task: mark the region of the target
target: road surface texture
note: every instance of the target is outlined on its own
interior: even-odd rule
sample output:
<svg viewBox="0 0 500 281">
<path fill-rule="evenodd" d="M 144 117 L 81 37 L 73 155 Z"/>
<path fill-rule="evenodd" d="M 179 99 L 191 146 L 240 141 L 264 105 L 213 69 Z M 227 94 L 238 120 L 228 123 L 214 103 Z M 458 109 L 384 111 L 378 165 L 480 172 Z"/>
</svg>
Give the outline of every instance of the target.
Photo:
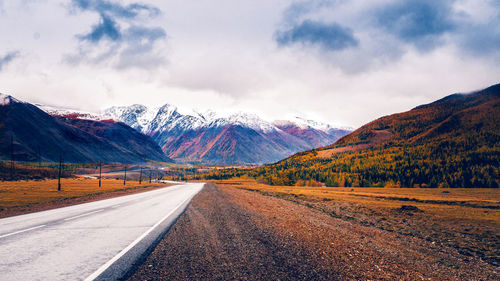
<svg viewBox="0 0 500 281">
<path fill-rule="evenodd" d="M 35 213 L 0 219 L 0 280 L 114 280 L 123 276 L 151 250 L 189 203 L 190 199 L 204 187 L 202 183 L 177 185 L 152 191 Z"/>
<path fill-rule="evenodd" d="M 333 217 L 312 208 L 286 200 L 232 187 L 207 184 L 203 190 L 194 197 L 190 205 L 150 255 L 129 279 L 134 281 L 155 280 L 376 280 L 499 280 L 497 268 L 473 257 L 465 257 L 452 248 L 439 246 L 418 238 L 405 236 Z"/>
</svg>

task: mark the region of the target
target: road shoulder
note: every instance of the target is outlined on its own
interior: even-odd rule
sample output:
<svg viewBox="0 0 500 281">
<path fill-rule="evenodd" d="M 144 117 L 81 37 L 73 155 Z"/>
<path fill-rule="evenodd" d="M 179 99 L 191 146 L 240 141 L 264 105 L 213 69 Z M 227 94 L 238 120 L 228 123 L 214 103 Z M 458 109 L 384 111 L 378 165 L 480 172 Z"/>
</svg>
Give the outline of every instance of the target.
<svg viewBox="0 0 500 281">
<path fill-rule="evenodd" d="M 363 226 L 332 217 L 313 209 L 285 200 L 231 187 L 219 187 L 209 183 L 193 200 L 188 208 L 152 253 L 131 277 L 130 280 L 189 280 L 212 279 L 218 280 L 237 279 L 262 280 L 343 280 L 347 279 L 400 280 L 432 279 L 441 280 L 472 279 L 494 279 L 496 275 L 493 267 L 477 259 L 459 256 L 455 249 L 439 247 L 421 239 L 403 236 L 371 227 Z"/>
</svg>

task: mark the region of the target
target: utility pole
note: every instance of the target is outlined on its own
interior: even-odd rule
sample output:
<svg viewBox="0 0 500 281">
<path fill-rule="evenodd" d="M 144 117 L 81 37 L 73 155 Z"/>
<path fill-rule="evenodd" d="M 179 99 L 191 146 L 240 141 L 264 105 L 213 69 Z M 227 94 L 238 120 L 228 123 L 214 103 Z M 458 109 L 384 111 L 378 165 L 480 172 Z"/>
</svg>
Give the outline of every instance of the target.
<svg viewBox="0 0 500 281">
<path fill-rule="evenodd" d="M 61 191 L 61 180 L 62 164 L 62 152 L 60 152 L 59 162 L 59 166 L 58 183 L 58 191 Z"/>
<path fill-rule="evenodd" d="M 152 173 L 150 169 L 149 174 L 149 183 L 151 183 L 151 173 Z"/>
<path fill-rule="evenodd" d="M 102 171 L 102 164 L 100 160 L 99 163 L 99 187 L 101 187 L 101 183 Z"/>
<path fill-rule="evenodd" d="M 14 155 L 13 140 L 13 136 L 11 133 L 11 152 L 10 150 L 11 154 L 10 152 L 11 156 L 10 154 L 11 162 L 11 174 L 10 176 L 11 180 L 14 180 L 14 161 L 13 157 L 14 159 L 13 153 Z"/>
<path fill-rule="evenodd" d="M 124 174 L 124 180 L 123 185 L 126 185 L 126 181 L 127 169 L 127 165 L 125 165 Z"/>
<path fill-rule="evenodd" d="M 139 184 L 142 184 L 142 169 L 143 169 L 141 165 L 140 169 L 140 173 Z"/>
</svg>

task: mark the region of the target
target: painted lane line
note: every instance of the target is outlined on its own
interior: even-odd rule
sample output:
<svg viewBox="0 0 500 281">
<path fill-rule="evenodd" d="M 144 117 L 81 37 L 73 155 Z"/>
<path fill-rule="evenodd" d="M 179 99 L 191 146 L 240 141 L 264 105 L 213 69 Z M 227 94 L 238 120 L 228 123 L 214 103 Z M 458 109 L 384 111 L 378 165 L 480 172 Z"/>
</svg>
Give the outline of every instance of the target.
<svg viewBox="0 0 500 281">
<path fill-rule="evenodd" d="M 101 210 L 98 210 L 86 213 L 79 215 L 64 219 L 64 221 L 67 221 L 71 220 L 85 216 L 95 213 L 103 211 L 103 209 L 99 209 Z"/>
<path fill-rule="evenodd" d="M 0 236 L 0 238 L 2 238 L 17 234 L 25 232 L 36 229 L 47 226 L 45 225 L 38 225 L 40 226 L 33 227 L 26 229 L 10 233 L 6 234 Z"/>
<path fill-rule="evenodd" d="M 111 208 L 115 208 L 120 207 L 120 204 L 116 205 Z"/>
<path fill-rule="evenodd" d="M 175 212 L 179 208 L 191 199 L 191 195 L 189 197 L 178 205 L 171 211 L 165 216 L 162 218 L 154 225 L 120 252 L 110 260 L 103 265 L 96 271 L 86 278 L 84 281 L 91 281 L 95 279 L 114 263 L 131 249 L 143 239 L 152 231 L 165 220 Z"/>
</svg>

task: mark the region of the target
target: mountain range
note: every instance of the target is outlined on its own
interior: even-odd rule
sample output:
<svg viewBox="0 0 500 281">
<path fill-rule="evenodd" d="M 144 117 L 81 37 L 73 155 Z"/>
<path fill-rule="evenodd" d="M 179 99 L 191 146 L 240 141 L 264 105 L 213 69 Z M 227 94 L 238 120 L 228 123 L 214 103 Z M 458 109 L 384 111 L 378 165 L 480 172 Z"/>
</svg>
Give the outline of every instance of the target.
<svg viewBox="0 0 500 281">
<path fill-rule="evenodd" d="M 160 145 L 167 156 L 180 163 L 196 163 L 221 165 L 236 164 L 253 164 L 272 163 L 298 152 L 330 144 L 350 132 L 350 128 L 335 128 L 329 125 L 296 117 L 294 120 L 269 122 L 254 114 L 240 112 L 224 116 L 213 111 L 181 113 L 176 106 L 166 104 L 158 108 L 149 108 L 143 105 L 137 105 L 107 108 L 104 112 L 103 117 L 121 121 L 149 136 Z"/>
<path fill-rule="evenodd" d="M 161 149 L 151 138 L 140 133 L 123 123 L 110 120 L 104 120 L 100 121 L 75 118 L 75 116 L 51 116 L 36 106 L 16 99 L 11 96 L 0 94 L 0 157 L 5 160 L 9 160 L 12 152 L 15 161 L 34 161 L 38 160 L 50 162 L 58 162 L 61 155 L 64 162 L 94 162 L 101 161 L 110 163 L 114 162 L 127 163 L 140 163 L 150 161 L 171 162 L 169 158 L 165 156 Z"/>
<path fill-rule="evenodd" d="M 322 183 L 328 186 L 382 186 L 423 187 L 500 187 L 500 83 L 482 90 L 466 94 L 452 94 L 434 102 L 416 107 L 409 111 L 382 117 L 361 127 L 330 145 L 296 154 L 274 164 L 258 167 L 252 170 L 232 170 L 218 171 L 207 177 L 224 178 L 246 174 L 263 179 L 271 184 L 280 185 L 292 185 L 299 181 L 312 181 Z"/>
</svg>

